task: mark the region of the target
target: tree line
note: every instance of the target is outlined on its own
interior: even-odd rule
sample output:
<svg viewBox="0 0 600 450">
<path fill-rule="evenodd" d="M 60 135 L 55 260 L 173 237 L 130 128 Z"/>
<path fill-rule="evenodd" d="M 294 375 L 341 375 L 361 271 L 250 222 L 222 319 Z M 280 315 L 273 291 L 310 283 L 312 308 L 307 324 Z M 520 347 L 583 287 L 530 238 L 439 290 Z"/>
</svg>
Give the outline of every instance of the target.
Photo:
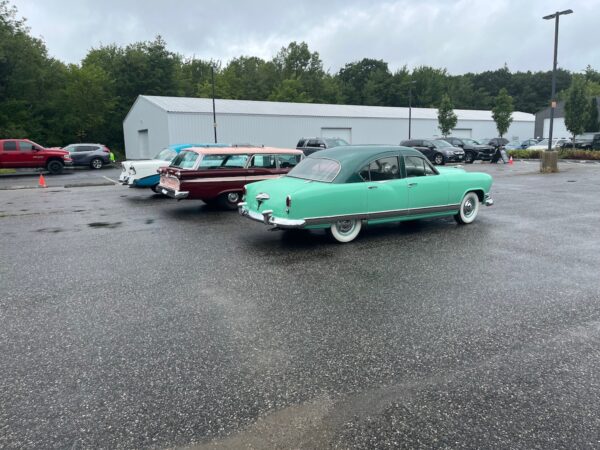
<svg viewBox="0 0 600 450">
<path fill-rule="evenodd" d="M 185 57 L 169 50 L 165 41 L 159 36 L 151 41 L 133 43 L 125 46 L 106 45 L 90 49 L 80 64 L 66 64 L 49 56 L 44 41 L 32 36 L 25 22 L 7 0 L 0 0 L 0 137 L 27 137 L 44 145 L 65 145 L 72 142 L 88 141 L 105 143 L 118 151 L 123 151 L 122 121 L 138 95 L 208 97 L 212 95 L 211 69 L 214 70 L 216 98 L 408 107 L 410 85 L 413 107 L 438 108 L 444 95 L 448 95 L 454 108 L 491 110 L 502 89 L 512 97 L 514 110 L 533 113 L 549 105 L 551 72 L 511 72 L 507 66 L 492 71 L 451 75 L 446 70 L 429 66 L 391 70 L 386 61 L 368 58 L 346 64 L 335 73 L 326 72 L 318 52 L 311 51 L 306 43 L 291 42 L 269 60 L 251 56 L 239 56 L 225 64 L 220 61 Z M 573 73 L 559 68 L 557 76 L 557 88 L 564 99 L 574 79 L 585 85 L 586 102 L 591 104 L 589 98 L 600 95 L 600 72 L 588 66 L 583 74 Z"/>
</svg>

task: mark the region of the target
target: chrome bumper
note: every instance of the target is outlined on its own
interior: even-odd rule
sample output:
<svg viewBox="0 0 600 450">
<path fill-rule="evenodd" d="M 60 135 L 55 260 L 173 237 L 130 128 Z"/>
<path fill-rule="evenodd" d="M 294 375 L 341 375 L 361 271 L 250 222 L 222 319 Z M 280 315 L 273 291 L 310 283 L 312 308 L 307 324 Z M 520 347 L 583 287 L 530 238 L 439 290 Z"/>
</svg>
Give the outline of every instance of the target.
<svg viewBox="0 0 600 450">
<path fill-rule="evenodd" d="M 266 210 L 261 213 L 249 210 L 245 201 L 238 204 L 238 211 L 241 216 L 263 223 L 266 225 L 271 225 L 276 228 L 285 229 L 291 229 L 302 228 L 306 225 L 306 220 L 297 220 L 273 217 L 273 210 Z"/>
<path fill-rule="evenodd" d="M 494 204 L 494 200 L 491 198 L 490 194 L 485 194 L 484 199 L 484 204 L 487 206 L 491 206 Z"/>
<path fill-rule="evenodd" d="M 180 191 L 165 187 L 161 186 L 159 186 L 159 191 L 163 194 L 171 198 L 173 198 L 179 200 L 187 198 L 189 195 L 189 191 Z"/>
</svg>

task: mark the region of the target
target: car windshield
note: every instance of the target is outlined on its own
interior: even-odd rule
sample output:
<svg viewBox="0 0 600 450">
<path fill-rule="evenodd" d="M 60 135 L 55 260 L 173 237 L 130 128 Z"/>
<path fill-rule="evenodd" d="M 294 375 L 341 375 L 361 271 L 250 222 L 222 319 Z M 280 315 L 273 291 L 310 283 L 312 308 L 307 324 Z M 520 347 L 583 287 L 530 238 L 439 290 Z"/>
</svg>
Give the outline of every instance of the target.
<svg viewBox="0 0 600 450">
<path fill-rule="evenodd" d="M 300 162 L 297 166 L 290 171 L 287 176 L 314 181 L 327 182 L 332 182 L 339 172 L 341 167 L 339 162 L 331 159 L 323 158 L 309 157 Z"/>
<path fill-rule="evenodd" d="M 170 166 L 183 169 L 191 169 L 194 167 L 197 160 L 199 156 L 198 154 L 192 151 L 183 151 L 177 155 L 172 161 Z"/>
<path fill-rule="evenodd" d="M 168 161 L 172 161 L 177 154 L 174 150 L 167 148 L 166 148 L 162 150 L 153 158 L 157 160 Z"/>
<path fill-rule="evenodd" d="M 346 141 L 342 139 L 338 138 L 333 138 L 335 139 L 323 139 L 326 143 L 328 148 L 330 148 L 340 146 L 346 146 L 350 144 Z"/>
<path fill-rule="evenodd" d="M 452 145 L 446 141 L 439 139 L 437 139 L 433 141 L 434 145 L 438 148 L 448 147 L 452 147 Z"/>
<path fill-rule="evenodd" d="M 480 145 L 476 140 L 468 138 L 461 138 L 464 143 L 471 145 Z"/>
</svg>

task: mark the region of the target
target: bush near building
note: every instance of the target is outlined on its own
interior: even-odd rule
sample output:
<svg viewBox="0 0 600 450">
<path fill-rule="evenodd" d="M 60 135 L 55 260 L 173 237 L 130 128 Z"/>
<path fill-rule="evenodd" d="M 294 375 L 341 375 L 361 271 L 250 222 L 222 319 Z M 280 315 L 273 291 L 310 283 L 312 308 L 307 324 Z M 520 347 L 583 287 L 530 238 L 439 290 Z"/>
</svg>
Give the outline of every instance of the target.
<svg viewBox="0 0 600 450">
<path fill-rule="evenodd" d="M 559 158 L 562 159 L 591 160 L 600 160 L 600 151 L 586 150 L 575 149 L 575 150 L 566 150 L 559 150 Z M 542 151 L 538 150 L 528 150 L 509 150 L 507 154 L 515 159 L 539 159 Z"/>
</svg>

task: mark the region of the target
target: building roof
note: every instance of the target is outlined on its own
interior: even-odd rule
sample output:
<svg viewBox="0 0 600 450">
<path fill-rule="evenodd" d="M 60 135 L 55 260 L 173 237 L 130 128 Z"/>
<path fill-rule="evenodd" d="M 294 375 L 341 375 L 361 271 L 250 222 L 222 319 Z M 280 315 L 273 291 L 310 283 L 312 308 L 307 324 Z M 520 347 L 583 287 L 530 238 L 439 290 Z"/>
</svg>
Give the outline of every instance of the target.
<svg viewBox="0 0 600 450">
<path fill-rule="evenodd" d="M 325 104 L 278 102 L 216 99 L 215 101 L 217 114 L 227 114 L 293 116 L 332 117 L 387 118 L 394 119 L 408 119 L 409 108 L 403 107 L 393 107 Z M 175 113 L 212 113 L 212 99 L 205 98 L 149 96 L 143 95 L 138 97 L 146 100 L 165 111 Z M 491 111 L 477 110 L 465 110 L 455 109 L 454 111 L 459 120 L 474 120 L 493 121 Z M 412 108 L 412 119 L 430 119 L 437 120 L 437 108 Z M 534 122 L 535 118 L 533 114 L 518 112 L 513 112 L 513 120 L 517 122 Z"/>
</svg>

